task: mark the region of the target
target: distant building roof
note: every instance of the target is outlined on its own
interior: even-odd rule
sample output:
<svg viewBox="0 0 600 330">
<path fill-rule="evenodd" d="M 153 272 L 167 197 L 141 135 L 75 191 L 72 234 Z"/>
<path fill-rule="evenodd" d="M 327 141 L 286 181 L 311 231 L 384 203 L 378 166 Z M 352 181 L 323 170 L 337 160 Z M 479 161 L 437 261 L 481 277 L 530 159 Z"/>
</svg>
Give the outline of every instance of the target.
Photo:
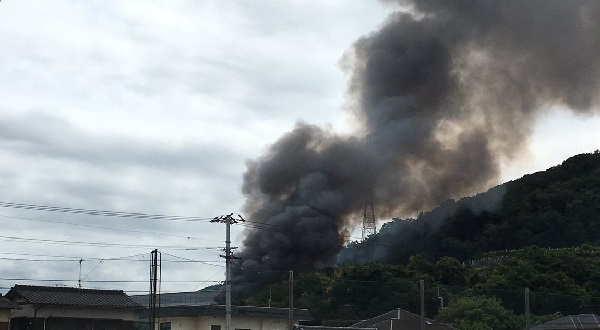
<svg viewBox="0 0 600 330">
<path fill-rule="evenodd" d="M 376 328 L 366 328 L 346 327 L 338 327 L 318 326 L 317 326 L 296 325 L 294 329 L 299 330 L 376 330 Z"/>
<path fill-rule="evenodd" d="M 593 314 L 581 314 L 577 315 L 571 315 L 567 316 L 535 326 L 530 328 L 532 330 L 557 330 L 580 329 L 596 329 L 600 328 L 600 316 Z"/>
<path fill-rule="evenodd" d="M 18 307 L 19 306 L 15 304 L 6 298 L 0 296 L 0 309 L 13 309 Z"/>
<path fill-rule="evenodd" d="M 217 289 L 208 291 L 203 289 L 198 291 L 192 292 L 164 293 L 159 294 L 160 302 L 160 307 L 179 306 L 183 305 L 188 306 L 193 306 L 210 305 L 215 304 L 214 300 L 220 291 Z M 140 305 L 148 306 L 149 302 L 149 295 L 132 295 L 131 298 Z"/>
<path fill-rule="evenodd" d="M 383 314 L 354 324 L 352 327 L 357 328 L 375 328 L 378 330 L 416 330 L 420 329 L 420 315 L 415 314 L 398 308 L 389 312 Z M 425 329 L 434 330 L 443 330 L 456 329 L 446 324 L 436 323 L 429 319 L 425 319 Z"/>
<path fill-rule="evenodd" d="M 42 305 L 53 305 L 74 306 L 100 308 L 141 308 L 141 305 L 135 302 L 121 290 L 108 290 L 86 289 L 63 287 L 29 286 L 31 285 L 15 285 L 5 296 L 13 302 L 18 299 L 23 299 L 27 304 Z"/>
<path fill-rule="evenodd" d="M 294 329 L 299 330 L 376 330 L 376 328 L 366 328 L 346 327 L 338 327 L 318 326 L 317 326 L 296 325 Z"/>
<path fill-rule="evenodd" d="M 225 305 L 204 305 L 202 306 L 180 306 L 164 307 L 160 308 L 159 313 L 160 317 L 187 317 L 210 316 L 221 316 L 225 315 Z M 232 317 L 264 318 L 287 319 L 290 311 L 286 308 L 264 307 L 244 306 L 232 306 Z M 294 309 L 294 320 L 311 320 L 312 318 L 307 309 Z M 149 312 L 147 309 L 142 317 L 148 317 Z"/>
</svg>

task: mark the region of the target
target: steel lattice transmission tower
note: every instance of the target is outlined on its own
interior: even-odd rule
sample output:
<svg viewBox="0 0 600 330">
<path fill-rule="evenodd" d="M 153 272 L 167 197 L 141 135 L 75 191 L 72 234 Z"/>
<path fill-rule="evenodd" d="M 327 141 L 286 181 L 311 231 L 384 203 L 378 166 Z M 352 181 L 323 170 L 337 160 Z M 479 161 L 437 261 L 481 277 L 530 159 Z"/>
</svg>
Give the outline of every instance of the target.
<svg viewBox="0 0 600 330">
<path fill-rule="evenodd" d="M 365 204 L 363 221 L 362 234 L 362 240 L 366 239 L 370 235 L 376 234 L 376 220 L 375 216 L 373 202 L 372 198 L 367 202 Z"/>
<path fill-rule="evenodd" d="M 374 209 L 373 196 L 374 187 L 370 186 L 370 192 L 365 203 L 363 220 L 362 233 L 362 240 L 364 240 L 371 235 L 376 234 L 376 221 Z M 369 134 L 366 138 L 365 157 L 364 161 L 366 166 L 368 176 L 371 177 L 371 171 L 367 157 L 371 142 L 371 135 Z"/>
</svg>

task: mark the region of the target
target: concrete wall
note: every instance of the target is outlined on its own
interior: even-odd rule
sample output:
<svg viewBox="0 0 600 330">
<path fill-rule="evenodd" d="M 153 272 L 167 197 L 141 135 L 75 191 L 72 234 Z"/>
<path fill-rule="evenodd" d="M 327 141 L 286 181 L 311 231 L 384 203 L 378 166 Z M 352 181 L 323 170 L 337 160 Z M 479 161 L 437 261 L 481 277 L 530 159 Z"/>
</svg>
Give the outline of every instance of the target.
<svg viewBox="0 0 600 330">
<path fill-rule="evenodd" d="M 0 323 L 7 323 L 9 319 L 10 315 L 10 310 L 6 309 L 0 309 Z"/>
</svg>

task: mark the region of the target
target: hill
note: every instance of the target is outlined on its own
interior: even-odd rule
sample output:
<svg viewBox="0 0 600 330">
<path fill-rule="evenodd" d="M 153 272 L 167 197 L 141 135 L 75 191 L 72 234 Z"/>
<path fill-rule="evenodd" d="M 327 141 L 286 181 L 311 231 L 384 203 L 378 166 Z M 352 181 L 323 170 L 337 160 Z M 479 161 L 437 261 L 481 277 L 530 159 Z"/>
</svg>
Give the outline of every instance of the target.
<svg viewBox="0 0 600 330">
<path fill-rule="evenodd" d="M 295 306 L 306 308 L 326 325 L 345 325 L 399 308 L 419 313 L 419 279 L 425 282 L 425 309 L 427 316 L 443 322 L 451 322 L 460 329 L 522 329 L 525 322 L 525 296 L 530 297 L 531 325 L 571 314 L 600 313 L 600 247 L 600 217 L 600 152 L 573 156 L 555 167 L 494 187 L 487 192 L 455 201 L 449 200 L 430 212 L 421 214 L 417 219 L 397 219 L 384 225 L 380 232 L 359 243 L 353 243 L 340 254 L 340 266 L 297 275 L 294 284 Z M 250 297 L 236 299 L 238 304 L 287 306 L 288 284 L 284 280 Z"/>
<path fill-rule="evenodd" d="M 520 179 L 508 182 L 476 196 L 463 198 L 457 201 L 449 200 L 430 212 L 421 214 L 417 219 L 397 219 L 384 225 L 378 234 L 373 235 L 364 241 L 350 244 L 339 256 L 340 263 L 362 263 L 376 261 L 399 264 L 406 263 L 412 255 L 420 254 L 433 261 L 443 256 L 450 256 L 462 261 L 472 260 L 489 251 L 518 249 L 531 245 L 554 248 L 576 246 L 585 243 L 600 244 L 600 152 L 588 153 L 569 158 L 559 165 L 542 172 L 526 175 Z"/>
<path fill-rule="evenodd" d="M 433 264 L 421 256 L 413 256 L 406 265 L 395 265 L 379 263 L 358 264 L 348 264 L 335 269 L 298 274 L 294 283 L 294 306 L 309 309 L 312 315 L 329 325 L 347 325 L 399 308 L 419 313 L 419 280 L 425 280 L 425 309 L 427 316 L 445 322 L 453 322 L 460 329 L 522 329 L 525 322 L 525 292 L 528 287 L 532 325 L 564 315 L 587 313 L 600 313 L 600 287 L 597 280 L 600 276 L 600 248 L 585 244 L 575 248 L 553 249 L 530 247 L 517 250 L 491 253 L 472 263 L 462 263 L 452 257 L 443 257 Z M 288 282 L 282 280 L 252 297 L 238 300 L 239 304 L 257 305 L 288 306 Z M 490 327 L 475 327 L 476 322 L 483 322 Z"/>
</svg>

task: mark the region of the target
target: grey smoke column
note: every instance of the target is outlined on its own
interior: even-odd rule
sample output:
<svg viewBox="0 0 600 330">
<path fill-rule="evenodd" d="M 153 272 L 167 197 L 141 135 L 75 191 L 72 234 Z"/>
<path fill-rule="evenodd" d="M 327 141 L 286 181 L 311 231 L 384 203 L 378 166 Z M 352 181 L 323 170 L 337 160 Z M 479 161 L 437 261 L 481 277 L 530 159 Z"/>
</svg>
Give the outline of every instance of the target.
<svg viewBox="0 0 600 330">
<path fill-rule="evenodd" d="M 242 190 L 246 195 L 246 215 L 258 228 L 247 230 L 234 280 L 241 292 L 250 292 L 267 282 L 282 276 L 278 271 L 314 269 L 329 264 L 342 247 L 343 235 L 353 219 L 358 219 L 366 197 L 373 194 L 377 210 L 396 215 L 407 214 L 432 207 L 446 199 L 481 191 L 497 182 L 500 162 L 515 158 L 523 151 L 535 120 L 552 106 L 558 105 L 580 113 L 591 113 L 597 110 L 600 87 L 600 0 L 516 0 L 510 1 L 421 0 L 417 1 L 392 1 L 411 7 L 410 11 L 393 13 L 380 30 L 359 39 L 342 59 L 350 74 L 349 92 L 352 102 L 352 111 L 361 127 L 351 136 L 342 136 L 312 125 L 300 123 L 271 146 L 266 154 L 249 163 Z"/>
</svg>

